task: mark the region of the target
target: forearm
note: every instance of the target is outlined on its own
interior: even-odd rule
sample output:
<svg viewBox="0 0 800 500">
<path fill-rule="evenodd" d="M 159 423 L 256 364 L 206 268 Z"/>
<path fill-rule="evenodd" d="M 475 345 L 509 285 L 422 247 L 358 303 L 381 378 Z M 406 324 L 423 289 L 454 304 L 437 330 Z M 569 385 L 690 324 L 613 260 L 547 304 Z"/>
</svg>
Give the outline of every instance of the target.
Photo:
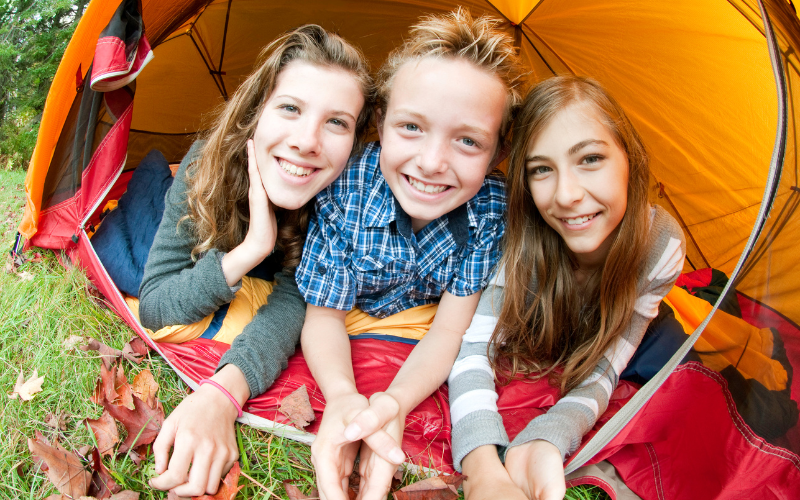
<svg viewBox="0 0 800 500">
<path fill-rule="evenodd" d="M 386 392 L 397 400 L 402 414 L 407 414 L 423 400 L 437 389 L 447 378 L 458 353 L 463 337 L 478 303 L 480 292 L 467 297 L 457 297 L 446 292 L 441 301 L 432 325 L 425 337 L 419 342 L 401 368 Z"/>
<path fill-rule="evenodd" d="M 460 341 L 460 334 L 449 331 L 443 331 L 436 329 L 434 324 L 430 330 L 415 347 L 400 369 L 386 392 L 398 402 L 401 414 L 406 415 L 445 382 L 458 352 Z"/>
<path fill-rule="evenodd" d="M 347 335 L 344 323 L 346 312 L 328 308 L 308 305 L 306 317 L 301 336 L 301 345 L 306 362 L 316 382 L 328 402 L 342 396 L 357 394 L 353 370 L 349 339 Z"/>
<path fill-rule="evenodd" d="M 273 248 L 257 248 L 250 244 L 246 240 L 229 252 L 225 254 L 221 261 L 221 267 L 228 286 L 231 287 L 235 285 L 251 270 L 272 252 Z"/>
<path fill-rule="evenodd" d="M 285 271 L 275 275 L 275 285 L 266 305 L 259 308 L 251 323 L 247 325 L 241 335 L 237 336 L 230 348 L 221 358 L 217 371 L 230 364 L 237 366 L 246 379 L 251 397 L 256 397 L 265 392 L 288 366 L 288 358 L 295 352 L 304 323 L 306 305 L 291 274 Z"/>
</svg>

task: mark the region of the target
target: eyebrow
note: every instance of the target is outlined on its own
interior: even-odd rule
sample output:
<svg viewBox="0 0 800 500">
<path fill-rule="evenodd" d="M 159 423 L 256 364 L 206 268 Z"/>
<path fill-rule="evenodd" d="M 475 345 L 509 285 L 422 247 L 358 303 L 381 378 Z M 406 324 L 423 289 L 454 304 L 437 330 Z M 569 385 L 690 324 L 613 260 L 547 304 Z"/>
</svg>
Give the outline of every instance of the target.
<svg viewBox="0 0 800 500">
<path fill-rule="evenodd" d="M 568 154 L 572 155 L 576 153 L 585 147 L 592 145 L 603 145 L 608 146 L 608 143 L 602 140 L 594 139 L 588 139 L 578 143 L 573 146 L 568 150 Z"/>
<path fill-rule="evenodd" d="M 606 141 L 595 139 L 586 139 L 588 140 L 581 141 L 571 147 L 568 151 L 568 155 L 573 155 L 578 152 L 582 149 L 590 145 L 601 145 L 608 146 L 608 143 Z M 526 163 L 531 162 L 546 161 L 551 159 L 547 156 L 541 155 L 536 155 L 534 156 L 530 156 L 525 159 Z"/>
<path fill-rule="evenodd" d="M 307 102 L 293 95 L 283 94 L 284 95 L 279 95 L 275 97 L 276 99 L 285 98 L 291 99 L 295 101 L 302 106 L 306 106 Z M 340 116 L 344 116 L 348 117 L 355 122 L 356 118 L 349 112 L 342 110 L 334 110 L 330 112 L 331 115 L 339 117 Z"/>
</svg>

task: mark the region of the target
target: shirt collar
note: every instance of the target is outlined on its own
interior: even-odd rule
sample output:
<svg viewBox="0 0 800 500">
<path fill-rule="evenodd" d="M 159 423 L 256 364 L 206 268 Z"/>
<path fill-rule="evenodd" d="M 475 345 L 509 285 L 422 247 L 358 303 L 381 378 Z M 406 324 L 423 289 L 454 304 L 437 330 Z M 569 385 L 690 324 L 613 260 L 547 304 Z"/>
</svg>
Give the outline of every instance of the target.
<svg viewBox="0 0 800 500">
<path fill-rule="evenodd" d="M 389 225 L 392 221 L 396 221 L 399 232 L 405 237 L 410 239 L 412 233 L 411 218 L 397 201 L 389 188 L 388 184 L 383 176 L 380 176 L 380 180 L 374 184 L 367 198 L 367 211 L 364 217 L 364 223 L 366 227 L 384 227 Z M 462 246 L 468 243 L 470 220 L 469 202 L 458 207 L 446 215 L 449 229 L 456 244 Z"/>
</svg>

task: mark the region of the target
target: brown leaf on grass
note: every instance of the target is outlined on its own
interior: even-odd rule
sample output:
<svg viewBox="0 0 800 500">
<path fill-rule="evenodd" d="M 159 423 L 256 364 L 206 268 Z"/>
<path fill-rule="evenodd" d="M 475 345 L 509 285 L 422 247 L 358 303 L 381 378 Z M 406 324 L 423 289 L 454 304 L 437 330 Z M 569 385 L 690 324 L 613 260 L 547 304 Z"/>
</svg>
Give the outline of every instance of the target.
<svg viewBox="0 0 800 500">
<path fill-rule="evenodd" d="M 452 475 L 443 475 L 437 476 L 441 479 L 447 484 L 453 486 L 457 489 L 460 487 L 464 480 L 465 480 L 469 477 L 461 474 L 457 475 L 456 474 Z"/>
<path fill-rule="evenodd" d="M 32 451 L 32 458 L 34 465 L 38 465 L 40 470 L 46 473 L 49 468 L 46 462 L 42 458 Z M 50 441 L 46 438 L 37 430 L 35 433 L 35 440 L 50 445 Z"/>
<path fill-rule="evenodd" d="M 94 420 L 90 419 L 86 420 L 95 436 L 98 451 L 102 455 L 114 455 L 114 449 L 120 440 L 116 422 L 109 412 L 105 410 L 100 418 Z"/>
<path fill-rule="evenodd" d="M 77 456 L 55 443 L 51 446 L 41 441 L 28 438 L 28 445 L 31 453 L 42 459 L 48 466 L 47 476 L 61 494 L 75 498 L 86 495 L 91 481 L 91 474 L 85 470 Z"/>
<path fill-rule="evenodd" d="M 72 335 L 63 342 L 64 349 L 68 351 L 73 349 L 84 344 L 86 340 L 83 336 L 76 335 Z M 85 350 L 87 349 L 82 349 Z"/>
<path fill-rule="evenodd" d="M 128 452 L 128 456 L 137 467 L 141 463 L 143 459 L 141 455 L 135 450 L 129 450 Z"/>
<path fill-rule="evenodd" d="M 115 389 L 119 396 L 119 400 L 114 402 L 114 404 L 121 405 L 131 410 L 135 409 L 133 401 L 133 390 L 127 380 L 122 365 L 118 365 L 116 370 Z"/>
<path fill-rule="evenodd" d="M 50 427 L 62 431 L 66 431 L 66 419 L 67 415 L 65 413 L 61 413 L 57 415 L 52 413 L 48 413 L 45 417 L 45 424 Z"/>
<path fill-rule="evenodd" d="M 439 476 L 435 476 L 409 485 L 393 493 L 394 500 L 456 500 L 458 497 L 457 489 L 452 485 L 447 483 Z"/>
<path fill-rule="evenodd" d="M 122 489 L 115 481 L 107 469 L 102 462 L 102 458 L 100 453 L 96 447 L 92 451 L 92 467 L 93 471 L 91 479 L 91 483 L 88 494 L 99 500 L 103 500 L 113 496 L 113 494 L 118 492 Z"/>
<path fill-rule="evenodd" d="M 112 404 L 106 401 L 104 406 L 108 412 L 126 428 L 127 435 L 119 449 L 120 454 L 130 449 L 140 445 L 152 443 L 157 436 L 162 426 L 165 417 L 163 408 L 154 409 L 150 407 L 135 395 L 133 395 L 134 407 L 134 411 L 122 406 Z"/>
<path fill-rule="evenodd" d="M 140 493 L 129 490 L 125 490 L 118 493 L 113 494 L 108 500 L 139 500 Z"/>
<path fill-rule="evenodd" d="M 110 369 L 112 364 L 116 358 L 120 357 L 123 355 L 121 350 L 110 347 L 103 343 L 91 337 L 85 337 L 86 345 L 80 345 L 80 348 L 85 351 L 97 351 L 100 355 L 104 365 Z"/>
<path fill-rule="evenodd" d="M 26 271 L 22 271 L 16 273 L 18 277 L 24 281 L 32 281 L 34 277 L 30 272 Z"/>
<path fill-rule="evenodd" d="M 306 386 L 303 385 L 283 399 L 279 411 L 288 417 L 296 427 L 303 429 L 311 422 L 315 420 L 314 412 L 311 406 Z"/>
<path fill-rule="evenodd" d="M 87 295 L 89 299 L 97 305 L 102 308 L 107 308 L 107 304 L 105 298 L 96 286 L 91 282 L 86 281 L 85 290 Z"/>
<path fill-rule="evenodd" d="M 139 372 L 135 377 L 132 384 L 132 392 L 152 408 L 157 407 L 157 392 L 159 388 L 159 384 L 155 380 L 152 374 L 149 370 L 146 369 Z"/>
<path fill-rule="evenodd" d="M 137 336 L 131 339 L 126 345 L 137 355 L 141 356 L 145 356 L 149 353 L 151 349 L 143 339 Z"/>
<path fill-rule="evenodd" d="M 354 500 L 357 498 L 360 488 L 360 475 L 358 471 L 354 469 L 348 479 L 349 483 L 348 492 L 349 500 Z"/>
<path fill-rule="evenodd" d="M 241 490 L 245 485 L 239 486 L 238 485 L 239 478 L 241 471 L 238 461 L 237 461 L 222 481 L 216 494 L 214 495 L 203 495 L 195 498 L 195 500 L 234 500 L 239 490 Z"/>
<path fill-rule="evenodd" d="M 319 497 L 318 491 L 313 487 L 308 495 L 304 494 L 294 483 L 299 482 L 299 480 L 284 480 L 283 483 L 284 488 L 290 500 L 303 500 L 318 499 Z"/>
<path fill-rule="evenodd" d="M 37 370 L 34 370 L 32 375 L 26 382 L 22 372 L 20 372 L 14 387 L 12 394 L 8 395 L 9 399 L 15 399 L 19 398 L 25 401 L 31 400 L 35 394 L 42 391 L 42 385 L 44 381 L 44 376 L 38 377 Z"/>
</svg>

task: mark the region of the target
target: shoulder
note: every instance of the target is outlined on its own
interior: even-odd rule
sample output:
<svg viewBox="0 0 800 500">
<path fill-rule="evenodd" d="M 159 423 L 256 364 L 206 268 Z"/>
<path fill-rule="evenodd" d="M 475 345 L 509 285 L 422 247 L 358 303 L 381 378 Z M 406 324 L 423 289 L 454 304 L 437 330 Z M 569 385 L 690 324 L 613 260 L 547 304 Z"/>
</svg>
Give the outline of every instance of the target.
<svg viewBox="0 0 800 500">
<path fill-rule="evenodd" d="M 175 174 L 173 184 L 174 191 L 179 191 L 183 194 L 187 188 L 187 174 L 189 166 L 200 160 L 205 143 L 202 139 L 194 142 L 182 160 L 178 169 Z"/>
<path fill-rule="evenodd" d="M 471 225 L 477 226 L 480 220 L 503 220 L 506 206 L 506 192 L 505 177 L 499 172 L 493 172 L 486 176 L 482 186 L 478 193 L 468 202 L 468 207 Z"/>
<path fill-rule="evenodd" d="M 645 268 L 648 280 L 660 279 L 675 275 L 682 270 L 685 253 L 685 236 L 678 222 L 665 210 L 656 204 L 652 209 L 650 233 L 650 249 Z"/>
</svg>

